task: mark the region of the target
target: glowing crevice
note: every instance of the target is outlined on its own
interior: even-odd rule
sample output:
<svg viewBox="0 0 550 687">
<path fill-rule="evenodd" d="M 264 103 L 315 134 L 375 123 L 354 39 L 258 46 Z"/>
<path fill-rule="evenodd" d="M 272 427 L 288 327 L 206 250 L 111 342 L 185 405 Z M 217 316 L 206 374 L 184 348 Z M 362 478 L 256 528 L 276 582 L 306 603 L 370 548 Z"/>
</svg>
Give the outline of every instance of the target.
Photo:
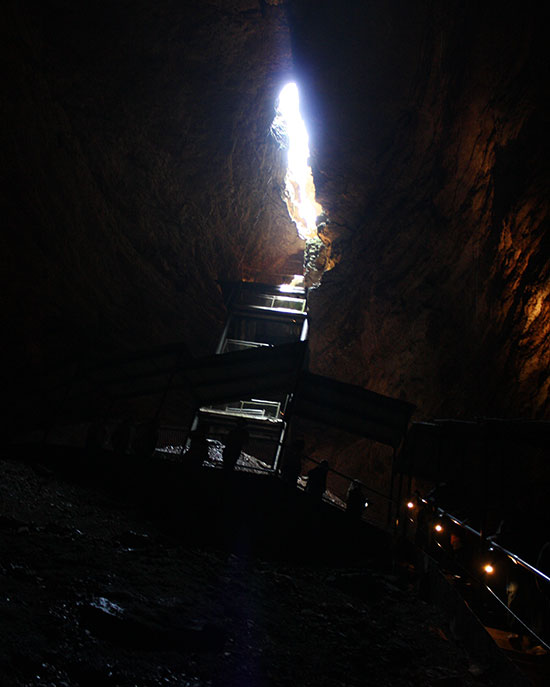
<svg viewBox="0 0 550 687">
<path fill-rule="evenodd" d="M 274 128 L 279 128 L 284 134 L 288 148 L 288 166 L 285 181 L 285 198 L 289 215 L 296 225 L 298 234 L 304 240 L 317 236 L 316 218 L 323 212 L 321 205 L 315 201 L 315 190 L 311 168 L 308 163 L 309 155 L 309 139 L 305 125 L 299 110 L 299 96 L 298 89 L 295 83 L 289 83 L 282 90 L 279 96 L 277 107 L 277 114 L 274 124 Z"/>
</svg>

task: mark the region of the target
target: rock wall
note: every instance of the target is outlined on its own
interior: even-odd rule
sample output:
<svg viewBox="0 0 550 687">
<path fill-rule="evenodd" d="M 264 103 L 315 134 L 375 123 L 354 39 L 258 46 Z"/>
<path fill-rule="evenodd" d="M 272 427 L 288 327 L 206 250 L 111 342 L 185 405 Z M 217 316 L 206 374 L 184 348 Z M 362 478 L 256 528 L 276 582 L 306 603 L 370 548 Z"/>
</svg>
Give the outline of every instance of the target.
<svg viewBox="0 0 550 687">
<path fill-rule="evenodd" d="M 75 4 L 64 0 L 9 2 L 2 12 L 3 50 L 7 59 L 6 98 L 2 131 L 3 204 L 2 299 L 6 325 L 3 336 L 13 383 L 72 360 L 183 340 L 194 354 L 213 352 L 225 315 L 216 279 L 279 271 L 289 256 L 302 248 L 282 200 L 285 155 L 269 135 L 276 98 L 290 71 L 291 57 L 285 16 L 282 8 L 245 0 L 230 2 L 177 2 L 172 0 Z"/>
<path fill-rule="evenodd" d="M 347 227 L 352 233 L 341 263 L 324 275 L 322 286 L 311 295 L 311 343 L 313 367 L 317 371 L 419 404 L 417 417 L 494 415 L 512 417 L 548 418 L 550 410 L 549 341 L 550 307 L 548 208 L 549 163 L 547 18 L 545 9 L 532 3 L 342 2 L 292 0 L 290 7 L 293 48 L 311 141 L 313 173 L 319 199 L 335 224 Z"/>
<path fill-rule="evenodd" d="M 311 345 L 313 370 L 419 404 L 418 417 L 491 415 L 547 418 L 549 413 L 550 303 L 548 217 L 548 64 L 545 11 L 533 3 L 408 2 L 301 0 L 274 2 L 243 0 L 181 3 L 174 0 L 74 4 L 64 0 L 9 2 L 2 11 L 2 49 L 6 57 L 6 94 L 1 147 L 3 181 L 2 291 L 7 369 L 13 383 L 70 360 L 183 340 L 194 354 L 212 351 L 225 315 L 216 280 L 283 271 L 302 247 L 281 201 L 284 156 L 269 134 L 277 92 L 294 70 L 300 83 L 318 198 L 329 214 L 340 261 L 311 295 Z"/>
</svg>

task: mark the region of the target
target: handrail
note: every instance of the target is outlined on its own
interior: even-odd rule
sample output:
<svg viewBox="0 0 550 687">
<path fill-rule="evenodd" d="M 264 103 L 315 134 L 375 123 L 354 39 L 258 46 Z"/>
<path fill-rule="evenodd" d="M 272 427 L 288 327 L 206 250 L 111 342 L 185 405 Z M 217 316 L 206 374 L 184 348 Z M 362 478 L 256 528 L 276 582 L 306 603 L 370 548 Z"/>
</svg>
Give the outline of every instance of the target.
<svg viewBox="0 0 550 687">
<path fill-rule="evenodd" d="M 329 467 L 328 471 L 346 479 L 351 482 L 356 481 L 363 487 L 367 490 L 388 501 L 392 503 L 396 503 L 396 500 L 389 496 L 380 492 L 373 488 L 365 484 L 356 478 L 350 476 Z M 317 460 L 308 456 L 307 455 L 307 460 L 319 465 L 320 461 Z"/>
<path fill-rule="evenodd" d="M 489 548 L 498 550 L 505 554 L 513 562 L 527 569 L 531 572 L 544 579 L 545 581 L 550 583 L 550 577 L 514 553 L 499 544 L 490 538 L 484 537 L 481 532 L 476 530 L 452 514 L 439 507 L 435 507 L 435 511 L 437 515 L 446 517 L 453 521 L 456 525 L 465 529 L 479 538 L 483 542 L 487 544 Z M 426 504 L 427 502 L 422 499 Z"/>
<path fill-rule="evenodd" d="M 431 507 L 435 518 L 446 518 L 460 528 L 476 537 L 489 554 L 497 550 L 511 561 L 535 576 L 535 584 L 537 583 L 536 578 L 550 584 L 550 576 L 539 569 L 505 547 L 492 540 L 491 537 L 486 537 L 479 531 L 467 524 L 466 520 L 461 519 L 417 494 L 417 498 L 424 506 Z M 510 608 L 496 593 L 491 587 L 486 580 L 481 580 L 479 574 L 461 564 L 457 565 L 471 578 L 475 580 L 498 601 L 504 610 L 512 617 L 535 639 L 547 650 L 550 651 L 550 643 L 541 638 L 539 634 Z M 448 553 L 440 542 L 436 541 L 437 545 L 444 553 Z"/>
<path fill-rule="evenodd" d="M 341 477 L 350 482 L 356 481 L 357 482 L 368 491 L 382 498 L 391 503 L 396 503 L 396 500 L 385 494 L 367 485 L 361 481 L 351 476 L 329 467 L 329 472 Z M 265 472 L 269 474 L 279 474 L 280 469 L 272 467 L 264 468 L 256 467 L 252 468 L 249 466 L 240 466 L 242 471 L 249 469 L 257 471 Z M 322 462 L 307 455 L 306 460 L 318 465 Z M 169 430 L 176 430 L 180 428 L 170 425 Z M 185 430 L 181 428 L 183 432 Z"/>
<path fill-rule="evenodd" d="M 488 586 L 490 585 L 484 584 L 485 588 L 489 591 L 493 598 L 499 602 L 510 615 L 526 629 L 528 633 L 534 637 L 540 644 L 550 651 L 550 645 L 547 643 L 531 628 L 499 598 L 497 594 Z"/>
</svg>

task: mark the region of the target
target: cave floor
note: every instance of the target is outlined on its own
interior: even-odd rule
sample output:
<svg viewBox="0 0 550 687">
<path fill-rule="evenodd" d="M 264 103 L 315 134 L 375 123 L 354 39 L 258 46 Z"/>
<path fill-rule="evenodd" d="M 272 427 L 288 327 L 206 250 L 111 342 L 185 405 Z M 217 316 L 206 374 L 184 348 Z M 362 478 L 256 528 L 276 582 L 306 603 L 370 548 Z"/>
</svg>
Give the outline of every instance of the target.
<svg viewBox="0 0 550 687">
<path fill-rule="evenodd" d="M 501 685 L 489 666 L 472 657 L 454 636 L 443 614 L 419 599 L 410 580 L 370 567 L 285 561 L 238 555 L 219 549 L 187 544 L 147 519 L 136 506 L 118 502 L 113 493 L 63 478 L 40 464 L 21 463 L 7 453 L 1 461 L 0 508 L 0 575 L 1 587 L 0 684 L 7 687 L 30 686 L 215 686 L 250 685 L 411 686 Z"/>
</svg>

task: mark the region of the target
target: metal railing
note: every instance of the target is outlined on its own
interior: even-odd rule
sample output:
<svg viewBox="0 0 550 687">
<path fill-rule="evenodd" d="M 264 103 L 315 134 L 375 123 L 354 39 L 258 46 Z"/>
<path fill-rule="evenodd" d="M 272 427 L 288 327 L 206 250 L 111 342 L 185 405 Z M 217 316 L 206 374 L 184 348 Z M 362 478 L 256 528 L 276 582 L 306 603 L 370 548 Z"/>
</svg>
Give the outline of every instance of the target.
<svg viewBox="0 0 550 687">
<path fill-rule="evenodd" d="M 234 339 L 229 339 L 229 338 L 224 341 L 222 349 L 220 352 L 224 353 L 244 350 L 248 350 L 252 348 L 270 347 L 270 344 L 252 341 L 245 341 Z"/>
<path fill-rule="evenodd" d="M 365 495 L 366 506 L 361 519 L 382 529 L 387 530 L 388 526 L 387 511 L 396 507 L 396 501 L 390 496 L 349 475 L 329 467 L 327 478 L 327 489 L 323 497 L 323 501 L 341 510 L 346 510 L 346 496 L 349 486 L 354 482 L 359 484 Z M 157 452 L 173 459 L 185 461 L 187 432 L 181 428 L 171 427 L 160 427 L 159 440 L 157 447 Z M 269 475 L 280 475 L 280 465 L 275 467 L 248 454 L 245 449 L 242 453 L 236 466 L 237 471 L 246 471 Z M 209 459 L 204 463 L 204 467 L 215 468 L 222 468 L 222 460 L 223 440 L 209 438 Z M 320 461 L 307 455 L 304 460 L 304 468 L 296 486 L 300 490 L 304 490 L 307 484 L 307 472 L 305 468 L 308 464 L 319 465 Z"/>
<path fill-rule="evenodd" d="M 286 312 L 292 311 L 305 312 L 307 303 L 305 297 L 293 297 L 290 295 L 286 295 L 262 294 L 259 298 L 260 302 L 259 304 L 272 309 L 279 309 Z"/>
<path fill-rule="evenodd" d="M 465 520 L 420 497 L 409 501 L 406 508 L 409 512 L 405 519 L 406 523 L 416 525 L 415 543 L 438 562 L 441 568 L 471 596 L 467 600 L 484 625 L 507 631 L 511 635 L 525 635 L 545 651 L 550 652 L 550 575 L 535 564 L 529 562 L 521 555 L 498 543 L 496 535 L 485 537 Z M 485 591 L 494 603 L 490 608 L 483 597 Z"/>
<path fill-rule="evenodd" d="M 276 401 L 260 399 L 249 399 L 221 404 L 201 407 L 199 411 L 203 412 L 222 413 L 237 417 L 267 421 L 278 422 L 282 421 L 282 401 Z"/>
<path fill-rule="evenodd" d="M 352 477 L 329 466 L 327 477 L 327 489 L 323 497 L 323 501 L 332 505 L 340 510 L 345 511 L 347 507 L 346 498 L 348 489 L 353 482 L 359 485 L 365 495 L 365 508 L 360 519 L 383 530 L 388 530 L 388 515 L 396 506 L 396 502 L 391 496 L 380 491 L 356 478 Z M 299 488 L 305 489 L 307 482 L 307 472 L 305 470 L 298 483 Z M 320 461 L 307 455 L 304 462 L 319 465 Z"/>
</svg>

